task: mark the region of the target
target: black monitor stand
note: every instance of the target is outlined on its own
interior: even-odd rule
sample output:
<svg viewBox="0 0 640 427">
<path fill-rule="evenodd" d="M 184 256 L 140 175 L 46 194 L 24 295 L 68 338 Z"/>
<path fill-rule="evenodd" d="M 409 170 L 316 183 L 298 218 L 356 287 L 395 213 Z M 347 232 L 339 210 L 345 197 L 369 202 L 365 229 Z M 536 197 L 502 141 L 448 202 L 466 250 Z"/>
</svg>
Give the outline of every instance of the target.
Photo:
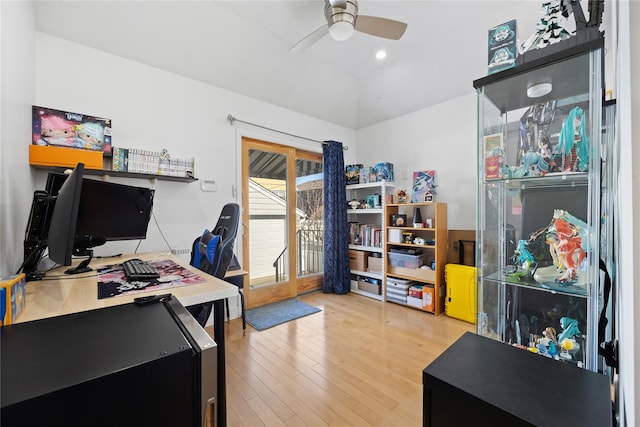
<svg viewBox="0 0 640 427">
<path fill-rule="evenodd" d="M 74 256 L 88 256 L 88 258 L 82 261 L 79 265 L 74 268 L 67 269 L 64 273 L 70 275 L 83 273 L 92 271 L 92 268 L 88 266 L 91 261 L 93 257 L 93 250 L 89 249 L 74 249 Z"/>
</svg>

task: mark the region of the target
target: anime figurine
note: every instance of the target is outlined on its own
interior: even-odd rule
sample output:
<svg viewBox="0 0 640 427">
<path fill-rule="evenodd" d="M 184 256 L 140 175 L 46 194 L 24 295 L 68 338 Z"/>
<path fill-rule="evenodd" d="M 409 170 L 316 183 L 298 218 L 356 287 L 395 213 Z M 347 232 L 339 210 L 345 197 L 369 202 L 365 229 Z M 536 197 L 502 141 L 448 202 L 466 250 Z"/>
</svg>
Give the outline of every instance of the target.
<svg viewBox="0 0 640 427">
<path fill-rule="evenodd" d="M 546 227 L 531 234 L 529 242 L 534 242 L 543 234 L 545 238 L 545 242 L 549 247 L 549 252 L 553 261 L 553 266 L 537 268 L 534 274 L 534 279 L 541 283 L 555 282 L 563 286 L 570 285 L 583 285 L 585 278 L 578 275 L 581 265 L 586 258 L 586 249 L 582 246 L 588 242 L 586 233 L 587 229 L 587 224 L 564 210 L 555 209 L 551 223 Z"/>
<path fill-rule="evenodd" d="M 543 336 L 538 339 L 535 347 L 537 351 L 537 353 L 548 357 L 554 358 L 559 355 L 561 349 L 556 337 L 556 330 L 552 327 L 548 327 L 542 332 Z"/>
<path fill-rule="evenodd" d="M 512 174 L 513 178 L 518 178 L 530 176 L 541 176 L 547 173 L 549 169 L 549 165 L 540 153 L 532 151 L 525 152 L 521 159 L 521 165 L 513 170 Z"/>
<path fill-rule="evenodd" d="M 527 242 L 526 240 L 519 240 L 515 251 L 514 258 L 515 263 L 518 268 L 512 275 L 518 278 L 522 276 L 528 275 L 531 267 L 535 260 L 533 256 L 526 246 Z"/>
<path fill-rule="evenodd" d="M 566 317 L 562 317 L 560 320 L 560 324 L 563 329 L 561 333 L 558 336 L 558 340 L 561 344 L 566 340 L 572 340 L 575 336 L 581 334 L 578 328 L 578 324 L 577 320 Z"/>
<path fill-rule="evenodd" d="M 49 145 L 70 146 L 74 146 L 74 141 L 76 137 L 76 133 L 75 126 L 71 123 L 59 116 L 52 115 L 42 117 L 41 122 L 41 138 L 35 143 L 38 145 Z"/>
<path fill-rule="evenodd" d="M 396 203 L 401 204 L 407 203 L 407 198 L 406 191 L 404 190 L 398 190 L 396 193 L 396 199 L 397 199 Z"/>
<path fill-rule="evenodd" d="M 560 270 L 564 270 L 564 274 L 558 279 L 558 283 L 571 283 L 575 281 L 577 277 L 577 269 L 586 257 L 586 252 L 582 246 L 587 226 L 586 224 L 573 216 L 566 211 L 555 209 L 552 224 L 546 237 L 546 240 L 550 247 L 550 253 L 555 264 Z"/>
<path fill-rule="evenodd" d="M 585 112 L 579 107 L 575 107 L 570 112 L 562 127 L 559 137 L 558 150 L 563 156 L 563 171 L 576 171 L 583 172 L 588 170 L 589 160 L 589 139 L 586 134 L 585 125 L 586 119 Z"/>
<path fill-rule="evenodd" d="M 552 150 L 549 136 L 547 132 L 542 132 L 538 140 L 538 151 L 543 160 L 545 161 L 548 166 L 548 172 L 558 172 L 559 170 L 555 162 L 554 157 Z"/>
<path fill-rule="evenodd" d="M 74 146 L 77 147 L 97 151 L 102 151 L 104 146 L 104 127 L 98 123 L 86 122 L 77 126 L 77 137 Z"/>
<path fill-rule="evenodd" d="M 565 1 L 561 0 L 551 0 L 542 2 L 543 16 L 539 21 L 536 27 L 536 32 L 529 37 L 520 47 L 521 54 L 530 50 L 543 48 L 571 37 L 574 34 L 568 29 L 566 15 L 564 15 L 566 8 Z"/>
</svg>

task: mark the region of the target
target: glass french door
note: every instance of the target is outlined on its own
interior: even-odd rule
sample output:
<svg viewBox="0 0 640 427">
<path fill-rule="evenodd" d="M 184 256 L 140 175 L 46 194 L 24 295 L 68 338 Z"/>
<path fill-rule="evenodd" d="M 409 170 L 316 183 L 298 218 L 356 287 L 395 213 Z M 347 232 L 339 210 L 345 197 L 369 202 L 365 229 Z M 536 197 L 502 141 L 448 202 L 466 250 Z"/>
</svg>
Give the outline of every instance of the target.
<svg viewBox="0 0 640 427">
<path fill-rule="evenodd" d="M 300 293 L 316 289 L 322 286 L 322 240 L 324 231 L 322 208 L 322 153 L 313 153 L 274 143 L 242 137 L 242 158 L 243 248 L 244 270 L 248 271 L 248 281 L 244 287 L 246 309 L 251 308 L 295 297 Z"/>
</svg>

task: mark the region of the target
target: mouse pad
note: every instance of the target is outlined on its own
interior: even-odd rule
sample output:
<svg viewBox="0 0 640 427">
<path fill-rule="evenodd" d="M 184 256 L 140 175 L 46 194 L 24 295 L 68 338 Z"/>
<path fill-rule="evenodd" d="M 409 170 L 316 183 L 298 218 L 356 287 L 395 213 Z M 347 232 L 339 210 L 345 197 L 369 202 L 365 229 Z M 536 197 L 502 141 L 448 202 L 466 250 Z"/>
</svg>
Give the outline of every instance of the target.
<svg viewBox="0 0 640 427">
<path fill-rule="evenodd" d="M 194 273 L 171 260 L 155 260 L 149 262 L 159 271 L 160 277 L 156 279 L 150 279 L 146 281 L 139 281 L 127 282 L 123 269 L 121 264 L 106 265 L 97 268 L 98 276 L 98 299 L 103 299 L 116 296 L 129 295 L 139 293 L 178 287 L 206 282 L 204 278 Z"/>
</svg>

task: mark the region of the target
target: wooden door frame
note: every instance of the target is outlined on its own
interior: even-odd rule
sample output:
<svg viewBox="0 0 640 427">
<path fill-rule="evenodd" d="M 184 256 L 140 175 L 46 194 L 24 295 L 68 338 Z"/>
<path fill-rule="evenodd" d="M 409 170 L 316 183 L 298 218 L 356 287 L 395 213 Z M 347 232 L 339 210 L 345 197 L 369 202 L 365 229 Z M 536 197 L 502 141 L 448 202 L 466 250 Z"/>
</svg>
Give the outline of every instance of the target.
<svg viewBox="0 0 640 427">
<path fill-rule="evenodd" d="M 287 240 L 289 245 L 291 236 L 295 236 L 295 221 L 290 220 L 295 216 L 295 203 L 291 203 L 295 198 L 295 185 L 290 185 L 291 182 L 295 183 L 295 148 L 249 137 L 242 136 L 242 207 L 243 237 L 242 242 L 244 259 L 246 259 L 245 268 L 250 273 L 250 264 L 249 231 L 249 187 L 248 183 L 249 169 L 249 163 L 248 158 L 249 150 L 254 149 L 282 154 L 287 156 L 287 188 L 286 192 L 287 202 Z M 269 286 L 260 289 L 250 290 L 249 276 L 245 285 L 245 307 L 248 309 L 297 296 L 295 266 L 295 251 L 288 250 L 288 280 L 276 286 Z"/>
<path fill-rule="evenodd" d="M 241 135 L 241 172 L 242 194 L 242 247 L 245 270 L 249 271 L 250 267 L 249 226 L 249 187 L 248 183 L 249 167 L 248 154 L 250 149 L 255 149 L 283 154 L 287 156 L 287 218 L 288 247 L 296 248 L 296 185 L 296 161 L 299 159 L 323 162 L 323 152 L 315 152 L 307 149 L 293 147 L 248 136 Z M 248 309 L 285 299 L 296 297 L 301 293 L 322 289 L 324 274 L 319 274 L 297 278 L 296 250 L 288 250 L 288 281 L 279 286 L 269 286 L 264 289 L 251 291 L 249 275 L 246 276 L 245 285 L 245 307 Z"/>
</svg>

